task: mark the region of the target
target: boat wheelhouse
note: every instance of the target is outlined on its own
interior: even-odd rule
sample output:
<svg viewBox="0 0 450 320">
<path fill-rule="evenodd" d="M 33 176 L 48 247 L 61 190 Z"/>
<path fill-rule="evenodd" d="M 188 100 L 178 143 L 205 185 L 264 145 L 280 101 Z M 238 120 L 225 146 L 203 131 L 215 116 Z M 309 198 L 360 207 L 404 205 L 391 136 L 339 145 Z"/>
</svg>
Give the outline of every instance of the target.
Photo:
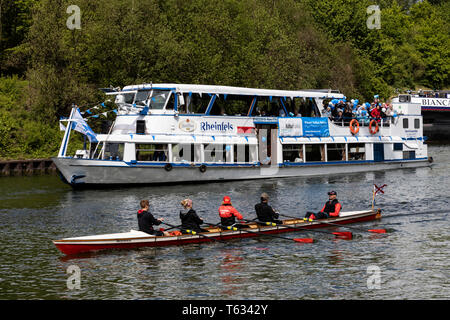
<svg viewBox="0 0 450 320">
<path fill-rule="evenodd" d="M 107 134 L 95 134 L 81 117 L 79 110 L 75 106 L 70 115 L 59 153 L 53 160 L 66 181 L 73 186 L 132 184 L 152 184 L 252 179 L 304 176 L 384 170 L 393 168 L 429 166 L 427 150 L 422 133 L 423 126 L 420 105 L 400 102 L 392 104 L 399 115 L 395 117 L 374 120 L 336 121 L 322 115 L 322 106 L 332 99 L 343 99 L 343 94 L 330 90 L 273 90 L 220 86 L 177 84 L 145 84 L 131 86 L 105 93 L 114 96 L 118 115 Z M 72 128 L 86 134 L 90 141 L 89 146 L 71 156 L 66 153 Z"/>
<path fill-rule="evenodd" d="M 429 138 L 439 140 L 450 140 L 450 91 L 421 91 L 417 93 L 407 94 L 401 94 L 391 100 L 396 103 L 410 103 L 419 104 L 421 107 L 421 111 L 423 118 L 423 133 Z"/>
</svg>

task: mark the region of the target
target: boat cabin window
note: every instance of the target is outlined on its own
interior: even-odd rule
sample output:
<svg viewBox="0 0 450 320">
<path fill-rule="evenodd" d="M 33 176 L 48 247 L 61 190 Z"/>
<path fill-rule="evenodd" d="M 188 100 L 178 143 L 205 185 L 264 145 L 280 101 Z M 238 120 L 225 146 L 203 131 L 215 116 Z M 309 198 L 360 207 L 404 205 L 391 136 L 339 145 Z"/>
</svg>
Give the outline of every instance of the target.
<svg viewBox="0 0 450 320">
<path fill-rule="evenodd" d="M 415 129 L 419 129 L 420 127 L 420 119 L 414 119 L 414 127 Z"/>
<path fill-rule="evenodd" d="M 134 101 L 135 96 L 135 92 L 131 92 L 127 93 L 126 92 L 122 92 L 122 93 L 117 95 L 115 99 L 115 103 L 118 104 L 132 104 Z"/>
<path fill-rule="evenodd" d="M 251 151 L 256 151 L 254 150 L 250 150 L 250 148 L 254 148 L 257 146 L 253 146 L 241 144 L 236 144 L 234 145 L 233 146 L 234 155 L 234 159 L 233 159 L 235 163 L 244 163 L 253 162 L 257 159 L 253 159 L 253 155 Z"/>
<path fill-rule="evenodd" d="M 150 109 L 159 110 L 163 109 L 166 104 L 166 102 L 168 99 L 171 92 L 167 90 L 163 90 L 155 89 L 150 92 L 149 99 L 149 107 Z"/>
<path fill-rule="evenodd" d="M 168 110 L 173 110 L 175 105 L 175 94 L 171 92 L 170 94 L 169 92 L 169 96 L 166 107 L 165 109 Z"/>
<path fill-rule="evenodd" d="M 146 106 L 148 98 L 149 98 L 150 92 L 149 90 L 141 90 L 143 91 L 139 91 L 136 93 L 134 103 L 138 106 Z"/>
<path fill-rule="evenodd" d="M 324 145 L 322 144 L 306 144 L 305 147 L 306 158 L 305 161 L 308 162 L 316 162 L 325 161 L 325 154 Z"/>
<path fill-rule="evenodd" d="M 301 144 L 284 144 L 283 147 L 283 161 L 286 162 L 304 162 L 303 155 L 303 145 Z"/>
<path fill-rule="evenodd" d="M 183 95 L 184 105 L 180 103 L 179 113 L 188 113 L 192 114 L 205 113 L 211 98 L 208 94 L 193 93 L 189 94 L 190 93 L 184 93 Z"/>
<path fill-rule="evenodd" d="M 409 120 L 408 122 L 409 119 L 408 118 L 404 118 L 403 121 L 403 128 L 405 128 L 405 129 L 409 127 L 409 122 L 408 124 Z"/>
<path fill-rule="evenodd" d="M 136 134 L 145 134 L 146 132 L 146 121 L 144 120 L 137 120 L 136 123 Z"/>
<path fill-rule="evenodd" d="M 231 148 L 229 145 L 223 144 L 205 144 L 204 147 L 204 161 L 207 162 L 231 162 Z"/>
<path fill-rule="evenodd" d="M 116 103 L 134 104 L 139 107 L 143 107 L 147 106 L 151 109 L 163 109 L 168 99 L 171 95 L 171 91 L 167 90 L 153 89 L 155 90 L 139 90 L 136 92 L 125 93 L 127 92 L 122 93 L 116 97 Z M 172 102 L 172 110 L 174 104 Z"/>
<path fill-rule="evenodd" d="M 166 162 L 168 158 L 168 144 L 136 144 L 135 148 L 136 152 L 136 161 L 151 161 Z"/>
<path fill-rule="evenodd" d="M 415 153 L 415 151 L 403 151 L 403 159 L 406 159 L 411 160 L 416 158 Z"/>
<path fill-rule="evenodd" d="M 199 144 L 172 144 L 172 157 L 173 157 L 172 161 L 175 162 L 201 162 L 201 145 Z"/>
<path fill-rule="evenodd" d="M 348 146 L 348 160 L 351 161 L 361 160 L 365 160 L 365 144 L 361 143 L 349 143 Z"/>
<path fill-rule="evenodd" d="M 286 116 L 286 113 L 279 97 L 271 97 L 262 96 L 257 98 L 257 100 L 252 112 L 251 116 L 272 117 L 282 117 Z"/>
<path fill-rule="evenodd" d="M 292 109 L 288 112 L 292 112 L 295 116 L 308 117 L 319 117 L 322 115 L 321 114 L 314 99 L 310 98 L 302 98 L 296 97 L 298 98 L 294 98 L 290 105 L 290 109 Z"/>
<path fill-rule="evenodd" d="M 224 115 L 235 116 L 233 115 L 242 116 L 247 116 L 253 99 L 253 97 L 251 96 L 233 95 L 220 95 L 216 97 L 214 103 L 210 111 L 209 115 Z"/>
<path fill-rule="evenodd" d="M 123 160 L 124 150 L 124 143 L 106 143 L 104 147 L 104 150 L 103 159 L 116 160 Z"/>
<path fill-rule="evenodd" d="M 327 161 L 345 161 L 346 159 L 346 151 L 345 144 L 327 144 Z"/>
</svg>

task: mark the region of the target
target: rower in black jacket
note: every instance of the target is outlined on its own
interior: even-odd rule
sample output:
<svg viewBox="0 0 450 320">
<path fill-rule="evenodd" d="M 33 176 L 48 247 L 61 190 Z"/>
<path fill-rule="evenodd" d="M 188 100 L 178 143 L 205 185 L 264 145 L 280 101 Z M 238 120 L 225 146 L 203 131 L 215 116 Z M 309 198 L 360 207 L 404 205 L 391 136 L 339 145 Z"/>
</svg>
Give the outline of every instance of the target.
<svg viewBox="0 0 450 320">
<path fill-rule="evenodd" d="M 141 200 L 140 203 L 141 208 L 138 212 L 137 215 L 139 230 L 146 233 L 157 236 L 164 236 L 162 235 L 169 236 L 168 232 L 163 232 L 159 230 L 154 230 L 153 225 L 160 225 L 164 219 L 162 218 L 156 219 L 149 211 L 149 200 Z"/>
<path fill-rule="evenodd" d="M 255 209 L 258 220 L 262 222 L 273 222 L 279 224 L 284 223 L 280 220 L 278 220 L 279 214 L 276 212 L 274 210 L 269 204 L 268 206 L 269 197 L 267 193 L 262 193 L 261 196 L 261 202 L 255 205 Z"/>
<path fill-rule="evenodd" d="M 201 232 L 206 232 L 207 230 L 201 228 L 200 225 L 203 224 L 203 219 L 201 219 L 193 208 L 193 204 L 191 199 L 186 199 L 180 202 L 184 209 L 180 211 L 180 217 L 182 224 L 180 229 L 183 234 L 188 234 L 188 230 L 194 231 L 198 233 Z"/>
</svg>

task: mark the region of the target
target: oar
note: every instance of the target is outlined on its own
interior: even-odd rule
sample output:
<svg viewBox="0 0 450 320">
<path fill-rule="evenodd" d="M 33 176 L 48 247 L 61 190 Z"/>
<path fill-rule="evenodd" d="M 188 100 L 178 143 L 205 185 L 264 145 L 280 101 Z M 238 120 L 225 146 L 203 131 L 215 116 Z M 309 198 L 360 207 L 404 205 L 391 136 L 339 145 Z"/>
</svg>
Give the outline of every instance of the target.
<svg viewBox="0 0 450 320">
<path fill-rule="evenodd" d="M 177 228 L 180 228 L 182 226 L 180 225 L 176 226 L 173 226 L 167 229 L 162 230 L 160 231 L 165 231 Z"/>
<path fill-rule="evenodd" d="M 254 220 L 244 220 L 247 221 L 257 222 L 271 226 L 276 226 L 284 228 L 290 228 L 295 230 L 306 231 L 304 230 L 315 232 L 323 233 L 328 234 L 332 234 L 339 238 L 344 239 L 352 239 L 353 235 L 351 232 L 330 232 L 332 233 L 322 230 L 318 230 L 302 227 L 293 227 L 293 226 L 277 224 L 272 222 L 265 222 Z"/>
<path fill-rule="evenodd" d="M 384 229 L 366 229 L 354 227 L 328 222 L 321 220 L 319 221 L 322 223 L 323 223 L 335 226 L 343 227 L 360 231 L 376 233 L 386 233 L 386 230 Z M 279 215 L 287 217 L 301 220 L 301 218 L 297 217 L 295 217 L 279 213 Z M 310 219 L 309 221 L 315 221 Z"/>
<path fill-rule="evenodd" d="M 223 227 L 228 229 L 229 230 L 237 231 L 241 231 L 249 233 L 258 234 L 264 236 L 268 236 L 281 239 L 303 243 L 313 243 L 314 241 L 314 239 L 310 238 L 289 238 L 276 235 L 270 234 L 254 231 L 250 231 L 246 229 L 238 228 L 230 226 L 225 227 L 224 225 Z M 211 225 L 214 226 L 218 226 L 216 225 L 205 222 L 205 224 Z"/>
<path fill-rule="evenodd" d="M 334 226 L 337 226 L 351 229 L 360 231 L 376 233 L 386 233 L 386 230 L 384 229 L 365 229 L 361 228 L 353 227 L 348 226 L 335 223 L 328 222 L 322 221 L 319 222 L 327 224 Z"/>
<path fill-rule="evenodd" d="M 212 238 L 214 237 L 207 236 L 201 233 L 198 233 L 195 231 L 187 229 L 186 232 L 187 232 L 193 235 L 197 235 L 215 241 L 223 243 L 227 243 L 223 241 L 218 239 Z M 174 226 L 165 222 L 161 222 L 173 228 L 176 228 L 176 226 Z"/>
</svg>

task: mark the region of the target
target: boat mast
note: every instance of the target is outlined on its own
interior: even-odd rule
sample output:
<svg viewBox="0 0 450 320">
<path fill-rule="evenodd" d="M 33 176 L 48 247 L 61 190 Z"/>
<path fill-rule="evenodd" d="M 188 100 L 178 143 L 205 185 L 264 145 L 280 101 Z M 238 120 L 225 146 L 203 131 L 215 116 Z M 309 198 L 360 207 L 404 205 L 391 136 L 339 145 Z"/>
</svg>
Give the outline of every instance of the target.
<svg viewBox="0 0 450 320">
<path fill-rule="evenodd" d="M 76 108 L 76 105 L 72 103 L 72 107 L 70 115 L 68 121 L 63 139 L 61 145 L 58 155 L 58 157 L 65 157 L 67 149 L 68 141 L 69 141 L 72 123 L 72 118 Z"/>
</svg>

